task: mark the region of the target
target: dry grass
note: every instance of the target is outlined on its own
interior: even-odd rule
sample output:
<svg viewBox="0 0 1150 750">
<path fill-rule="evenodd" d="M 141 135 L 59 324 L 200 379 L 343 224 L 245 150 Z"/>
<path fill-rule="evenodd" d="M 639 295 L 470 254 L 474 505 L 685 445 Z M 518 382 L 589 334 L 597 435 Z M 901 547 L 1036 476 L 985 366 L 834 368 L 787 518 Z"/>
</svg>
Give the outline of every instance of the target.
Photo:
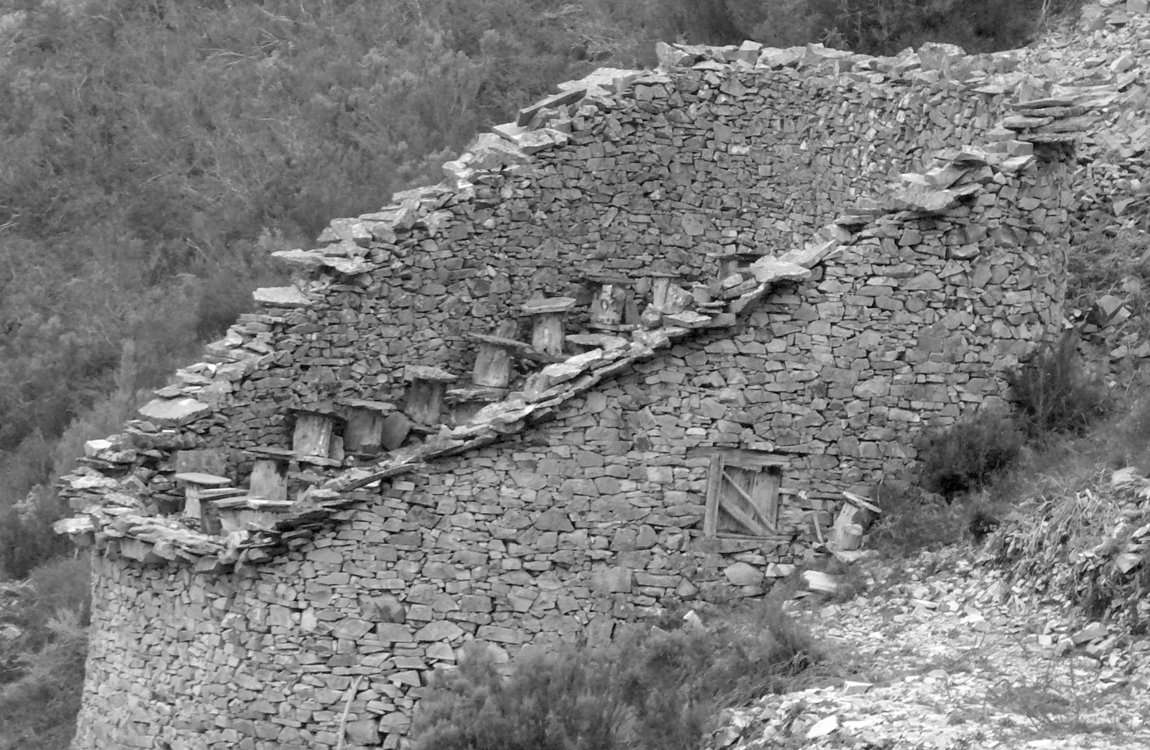
<svg viewBox="0 0 1150 750">
<path fill-rule="evenodd" d="M 1106 696 L 1080 683 L 1073 661 L 1056 657 L 1044 659 L 1044 668 L 1033 674 L 1002 676 L 985 695 L 985 704 L 1025 717 L 1036 737 L 1057 737 L 1072 734 L 1118 733 L 1122 728 L 1116 723 L 1096 718 L 1100 714 L 1105 714 Z"/>
<path fill-rule="evenodd" d="M 992 491 L 1000 502 L 1012 502 L 1015 509 L 988 542 L 987 554 L 1036 591 L 1081 607 L 1090 617 L 1116 616 L 1136 626 L 1150 614 L 1138 605 L 1150 590 L 1150 532 L 1142 530 L 1150 521 L 1150 482 L 1142 472 L 1147 468 L 1146 448 L 1150 446 L 1150 399 L 1135 400 L 1117 416 L 1081 437 L 1065 437 L 1030 455 Z M 1136 453 L 1141 460 L 1128 466 Z"/>
</svg>

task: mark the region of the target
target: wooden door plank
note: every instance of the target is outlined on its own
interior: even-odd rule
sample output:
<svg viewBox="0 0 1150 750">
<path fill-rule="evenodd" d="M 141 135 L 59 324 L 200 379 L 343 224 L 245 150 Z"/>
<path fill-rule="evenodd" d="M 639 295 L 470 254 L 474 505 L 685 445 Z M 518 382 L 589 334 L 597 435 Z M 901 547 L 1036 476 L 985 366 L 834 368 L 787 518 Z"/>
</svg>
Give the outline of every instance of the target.
<svg viewBox="0 0 1150 750">
<path fill-rule="evenodd" d="M 751 494 L 755 497 L 755 506 L 766 527 L 773 532 L 777 530 L 778 505 L 778 490 L 781 483 L 781 477 L 778 473 L 765 471 L 758 474 Z"/>
<path fill-rule="evenodd" d="M 710 457 L 709 475 L 713 480 L 708 482 L 706 504 L 706 513 L 704 519 L 704 534 L 709 537 L 715 535 L 718 530 L 718 507 L 720 494 L 721 474 L 723 466 L 721 454 L 716 453 Z"/>
<path fill-rule="evenodd" d="M 774 525 L 759 506 L 754 497 L 739 486 L 730 473 L 724 470 L 722 475 L 739 494 L 747 501 L 751 508 L 754 515 L 758 517 L 760 527 L 773 528 Z"/>
<path fill-rule="evenodd" d="M 740 508 L 731 503 L 721 499 L 722 509 L 738 522 L 744 526 L 750 533 L 761 536 L 765 534 L 765 530 L 760 525 L 757 520 Z"/>
</svg>

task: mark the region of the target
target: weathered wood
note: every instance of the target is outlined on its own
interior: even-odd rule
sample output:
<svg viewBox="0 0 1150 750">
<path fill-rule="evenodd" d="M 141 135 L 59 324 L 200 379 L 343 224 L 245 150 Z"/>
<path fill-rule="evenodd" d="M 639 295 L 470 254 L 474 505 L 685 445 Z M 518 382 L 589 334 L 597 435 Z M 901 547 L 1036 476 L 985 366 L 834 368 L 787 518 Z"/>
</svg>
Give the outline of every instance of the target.
<svg viewBox="0 0 1150 750">
<path fill-rule="evenodd" d="M 736 492 L 745 499 L 755 517 L 755 523 L 762 533 L 774 529 L 775 523 L 761 507 L 765 500 L 768 504 L 772 498 L 755 497 L 738 485 L 738 481 L 725 469 L 722 475 Z M 758 478 L 753 478 L 752 492 L 758 490 L 759 483 Z M 730 504 L 725 504 L 724 508 L 730 509 Z"/>
<path fill-rule="evenodd" d="M 536 351 L 553 356 L 562 355 L 564 339 L 564 316 L 575 304 L 575 300 L 569 296 L 529 301 L 522 307 L 523 313 L 533 316 L 532 348 Z"/>
<path fill-rule="evenodd" d="M 344 435 L 344 448 L 354 453 L 374 454 L 381 450 L 381 441 L 383 425 L 387 415 L 384 411 L 362 408 L 351 408 L 348 414 L 348 419 Z"/>
<path fill-rule="evenodd" d="M 308 456 L 324 458 L 329 456 L 334 425 L 334 418 L 330 415 L 307 412 L 298 412 L 294 429 L 292 447 L 293 452 L 299 456 Z"/>
<path fill-rule="evenodd" d="M 672 278 L 665 275 L 659 275 L 652 278 L 652 300 L 651 304 L 657 311 L 663 311 L 667 306 L 668 299 Z"/>
<path fill-rule="evenodd" d="M 409 382 L 405 395 L 404 411 L 410 418 L 425 425 L 432 426 L 439 424 L 448 384 L 457 380 L 456 376 L 439 368 L 423 366 L 409 366 L 405 374 Z"/>
<path fill-rule="evenodd" d="M 510 381 L 512 369 L 511 351 L 519 346 L 519 342 L 514 342 L 513 347 L 491 340 L 479 342 L 473 369 L 472 382 L 477 385 L 496 388 L 506 388 Z M 496 331 L 496 339 L 503 341 L 511 341 L 510 337 L 514 334 L 517 327 L 516 322 L 508 320 L 503 322 Z"/>
<path fill-rule="evenodd" d="M 249 485 L 249 495 L 256 497 L 260 497 L 272 500 L 287 500 L 287 479 L 288 461 L 269 458 L 262 458 L 255 461 L 252 472 Z"/>
<path fill-rule="evenodd" d="M 766 530 L 760 526 L 757 520 L 739 508 L 733 503 L 727 501 L 724 497 L 720 496 L 720 508 L 747 529 L 746 531 L 756 536 L 761 536 L 765 534 Z"/>
<path fill-rule="evenodd" d="M 176 473 L 174 477 L 177 482 L 185 486 L 185 498 L 182 517 L 202 521 L 203 512 L 201 498 L 208 489 L 223 487 L 231 484 L 231 480 L 225 477 L 197 472 Z"/>
<path fill-rule="evenodd" d="M 417 380 L 408 384 L 406 393 L 404 410 L 406 414 L 416 421 L 428 425 L 438 424 L 447 388 L 445 383 L 426 380 Z"/>
<path fill-rule="evenodd" d="M 723 458 L 721 454 L 715 453 L 710 456 L 709 475 L 713 480 L 708 481 L 705 518 L 704 519 L 704 534 L 709 537 L 718 534 L 718 514 L 720 483 L 717 479 L 722 472 Z"/>
<path fill-rule="evenodd" d="M 719 263 L 718 280 L 722 280 L 747 267 L 764 256 L 764 252 L 746 251 L 733 251 L 735 252 L 708 253 L 708 257 L 713 258 Z"/>
<path fill-rule="evenodd" d="M 564 340 L 563 319 L 562 315 L 557 314 L 537 315 L 533 327 L 532 346 L 538 351 L 551 355 L 558 355 L 562 353 Z"/>
<path fill-rule="evenodd" d="M 761 538 L 777 532 L 778 499 L 781 476 L 775 463 L 779 459 L 769 456 L 760 456 L 746 452 L 725 452 L 720 450 L 710 453 L 710 481 L 708 485 L 707 509 L 704 521 L 704 533 L 710 536 L 727 533 L 744 535 Z"/>
<path fill-rule="evenodd" d="M 866 499 L 852 493 L 843 492 L 848 501 L 844 503 L 836 518 L 831 532 L 830 545 L 841 550 L 850 551 L 858 549 L 861 545 L 862 538 L 866 530 L 880 510 Z"/>
<path fill-rule="evenodd" d="M 589 318 L 592 326 L 601 325 L 612 326 L 622 323 L 627 294 L 627 290 L 621 286 L 609 284 L 603 284 L 597 288 L 590 305 Z"/>
</svg>

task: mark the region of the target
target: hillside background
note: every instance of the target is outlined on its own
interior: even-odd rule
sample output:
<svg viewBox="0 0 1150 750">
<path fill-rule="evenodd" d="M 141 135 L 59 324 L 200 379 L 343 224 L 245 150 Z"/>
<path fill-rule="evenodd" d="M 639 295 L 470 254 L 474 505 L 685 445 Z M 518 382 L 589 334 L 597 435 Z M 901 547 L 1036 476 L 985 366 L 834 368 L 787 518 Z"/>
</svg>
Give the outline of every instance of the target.
<svg viewBox="0 0 1150 750">
<path fill-rule="evenodd" d="M 459 154 L 475 134 L 596 67 L 651 67 L 656 40 L 722 44 L 751 39 L 776 47 L 815 42 L 881 56 L 929 41 L 956 42 L 972 53 L 1023 46 L 1073 0 L 391 0 L 205 0 L 0 0 L 0 727 L 0 747 L 57 748 L 67 742 L 82 675 L 85 580 L 83 565 L 49 528 L 63 514 L 52 484 L 83 452 L 84 441 L 112 433 L 165 377 L 220 334 L 248 307 L 251 289 L 281 280 L 267 259 L 274 250 L 307 246 L 330 219 L 378 210 L 395 191 L 440 180 L 439 165 Z"/>
</svg>

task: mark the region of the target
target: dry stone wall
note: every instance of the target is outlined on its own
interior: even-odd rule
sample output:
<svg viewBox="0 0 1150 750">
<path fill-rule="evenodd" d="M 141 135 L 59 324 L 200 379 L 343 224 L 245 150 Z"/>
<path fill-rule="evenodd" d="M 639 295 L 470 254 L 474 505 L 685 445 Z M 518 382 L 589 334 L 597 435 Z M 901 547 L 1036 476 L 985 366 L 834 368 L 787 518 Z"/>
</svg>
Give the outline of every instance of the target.
<svg viewBox="0 0 1150 750">
<path fill-rule="evenodd" d="M 987 73 L 942 47 L 885 61 L 824 51 L 744 48 L 715 50 L 664 48 L 664 72 L 609 74 L 573 85 L 446 168 L 455 184 L 408 193 L 380 213 L 332 223 L 318 250 L 280 254 L 305 270 L 296 286 L 257 293 L 262 305 L 210 348 L 210 360 L 184 370 L 123 434 L 91 445 L 86 465 L 66 480 L 65 493 L 81 514 L 60 527 L 96 550 L 92 650 L 75 748 L 335 748 L 346 709 L 346 748 L 400 746 L 433 669 L 453 665 L 466 641 L 479 640 L 508 655 L 525 645 L 610 638 L 614 630 L 677 601 L 759 595 L 820 543 L 846 490 L 862 492 L 909 467 L 914 433 L 1004 397 L 1003 371 L 1060 324 L 1067 131 L 1043 132 L 1057 117 L 1028 116 L 1039 104 L 1026 105 L 1000 141 L 986 135 L 1013 104 Z M 468 333 L 490 333 L 535 296 L 571 295 L 570 333 L 589 324 L 587 275 L 624 275 L 634 291 L 624 327 L 543 364 L 521 361 L 509 390 L 474 417 L 467 410 L 372 461 L 340 456 L 297 475 L 282 516 L 223 536 L 165 511 L 183 501 L 173 472 L 204 468 L 245 482 L 252 446 L 288 446 L 293 407 L 338 409 L 356 399 L 399 401 L 407 365 L 436 366 L 467 380 L 475 351 Z M 737 447 L 773 457 L 785 485 L 775 530 L 759 538 L 704 533 L 712 454 Z M 736 251 L 764 257 L 731 267 Z"/>
<path fill-rule="evenodd" d="M 756 68 L 714 62 L 701 68 L 633 75 L 626 92 L 576 106 L 565 146 L 543 150 L 508 169 L 481 172 L 470 189 L 421 192 L 400 200 L 400 208 L 336 224 L 322 240 L 366 246 L 365 275 L 352 283 L 323 283 L 306 311 L 250 319 L 216 349 L 222 355 L 272 349 L 257 364 L 225 366 L 231 382 L 216 377 L 208 394 L 199 388 L 204 373 L 190 373 L 195 398 L 218 398 L 210 419 L 191 427 L 213 443 L 233 447 L 285 439 L 288 408 L 338 396 L 369 398 L 402 392 L 404 364 L 445 364 L 464 376 L 474 354 L 464 332 L 489 333 L 534 295 L 579 294 L 584 272 L 617 272 L 641 277 L 649 270 L 666 271 L 686 280 L 714 278 L 718 263 L 707 254 L 734 252 L 779 254 L 810 240 L 815 231 L 902 172 L 915 171 L 934 150 L 977 142 L 1005 108 L 1005 94 L 983 94 L 953 81 L 868 83 L 884 74 L 835 74 L 835 66 Z"/>
</svg>

